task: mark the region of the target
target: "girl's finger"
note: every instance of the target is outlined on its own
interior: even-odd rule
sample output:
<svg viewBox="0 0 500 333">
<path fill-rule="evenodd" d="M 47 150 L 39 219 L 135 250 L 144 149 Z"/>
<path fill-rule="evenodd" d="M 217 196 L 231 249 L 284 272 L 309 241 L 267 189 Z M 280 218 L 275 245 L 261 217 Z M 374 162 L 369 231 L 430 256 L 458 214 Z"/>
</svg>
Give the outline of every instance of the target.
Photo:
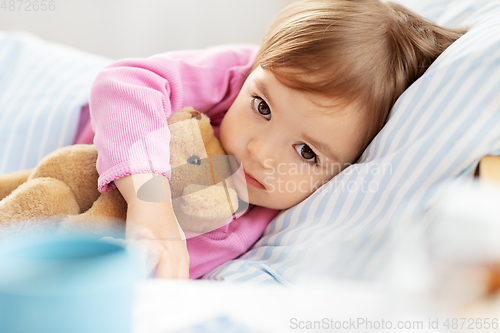
<svg viewBox="0 0 500 333">
<path fill-rule="evenodd" d="M 155 277 L 158 278 L 165 278 L 167 279 L 176 278 L 169 261 L 164 254 L 162 254 L 158 263 Z"/>
<path fill-rule="evenodd" d="M 184 261 L 179 264 L 179 270 L 178 268 L 179 274 L 179 278 L 182 279 L 189 279 L 189 260 L 188 262 L 184 262 Z"/>
<path fill-rule="evenodd" d="M 157 278 L 178 279 L 189 279 L 189 262 L 182 261 L 176 262 L 173 266 L 171 261 L 167 256 L 163 255 L 158 264 L 155 277 Z"/>
<path fill-rule="evenodd" d="M 160 245 L 156 242 L 148 241 L 142 241 L 144 242 L 148 242 L 147 245 L 147 254 L 146 267 L 147 275 L 149 276 L 153 270 L 157 267 L 161 258 L 162 249 Z"/>
<path fill-rule="evenodd" d="M 103 241 L 119 245 L 126 247 L 128 243 L 127 242 L 126 240 L 122 239 L 118 239 L 108 236 L 100 239 L 100 241 Z"/>
</svg>

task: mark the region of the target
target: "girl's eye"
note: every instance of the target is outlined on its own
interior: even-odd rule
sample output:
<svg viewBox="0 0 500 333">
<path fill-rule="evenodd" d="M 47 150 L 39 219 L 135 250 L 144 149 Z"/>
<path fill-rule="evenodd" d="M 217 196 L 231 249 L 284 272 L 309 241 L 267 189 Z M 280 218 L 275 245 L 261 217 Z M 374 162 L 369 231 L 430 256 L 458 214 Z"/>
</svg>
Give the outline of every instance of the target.
<svg viewBox="0 0 500 333">
<path fill-rule="evenodd" d="M 266 119 L 271 119 L 271 111 L 269 107 L 265 101 L 258 97 L 254 97 L 252 101 L 252 105 L 253 109 Z"/>
<path fill-rule="evenodd" d="M 317 163 L 317 156 L 311 148 L 307 145 L 302 143 L 303 144 L 299 144 L 295 145 L 295 148 L 300 157 L 307 161 L 308 162 L 313 162 Z"/>
</svg>

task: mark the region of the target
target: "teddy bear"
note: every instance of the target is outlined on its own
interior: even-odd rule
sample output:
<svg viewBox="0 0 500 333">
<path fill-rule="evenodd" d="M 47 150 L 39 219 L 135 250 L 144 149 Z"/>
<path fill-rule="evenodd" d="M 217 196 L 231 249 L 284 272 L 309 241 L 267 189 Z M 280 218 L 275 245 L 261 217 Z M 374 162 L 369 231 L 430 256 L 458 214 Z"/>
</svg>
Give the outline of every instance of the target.
<svg viewBox="0 0 500 333">
<path fill-rule="evenodd" d="M 118 229 L 123 230 L 127 208 L 127 203 L 116 188 L 102 195 L 97 188 L 98 174 L 96 169 L 97 151 L 94 145 L 79 144 L 61 148 L 48 155 L 33 169 L 0 175 L 0 228 L 27 230 L 37 227 L 43 222 L 51 221 L 59 234 L 82 233 L 99 237 L 106 236 Z M 181 227 L 187 235 L 193 236 L 213 230 L 231 221 L 240 205 L 237 193 L 231 180 L 231 167 L 220 142 L 215 136 L 208 117 L 189 107 L 178 111 L 169 118 L 168 125 L 171 133 L 170 150 L 171 173 L 170 186 L 174 211 Z M 136 191 L 139 198 L 148 201 L 148 197 L 140 198 L 148 186 L 149 180 Z M 158 176 L 151 173 L 151 178 Z"/>
</svg>

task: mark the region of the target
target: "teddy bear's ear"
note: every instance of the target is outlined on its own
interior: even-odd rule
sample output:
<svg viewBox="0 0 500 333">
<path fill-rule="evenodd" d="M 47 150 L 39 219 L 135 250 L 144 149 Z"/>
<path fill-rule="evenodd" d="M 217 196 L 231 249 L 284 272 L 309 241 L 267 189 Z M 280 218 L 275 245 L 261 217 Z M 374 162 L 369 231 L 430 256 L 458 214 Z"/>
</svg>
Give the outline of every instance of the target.
<svg viewBox="0 0 500 333">
<path fill-rule="evenodd" d="M 197 120 L 201 120 L 202 118 L 202 114 L 198 111 L 195 110 L 191 107 L 186 107 L 176 112 L 169 118 L 168 123 L 168 124 L 172 124 L 180 121 L 187 120 L 192 118 L 196 118 Z"/>
<path fill-rule="evenodd" d="M 202 117 L 200 112 L 195 110 L 191 110 L 193 111 L 190 111 L 192 119 L 193 118 L 197 118 L 195 119 L 200 120 Z"/>
</svg>

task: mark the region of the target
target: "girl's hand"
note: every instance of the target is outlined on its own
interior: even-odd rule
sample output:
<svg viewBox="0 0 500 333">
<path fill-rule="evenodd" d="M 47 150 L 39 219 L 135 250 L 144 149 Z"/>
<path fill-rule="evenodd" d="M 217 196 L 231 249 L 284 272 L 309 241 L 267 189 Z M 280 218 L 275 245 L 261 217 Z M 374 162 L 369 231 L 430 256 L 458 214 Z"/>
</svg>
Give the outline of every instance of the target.
<svg viewBox="0 0 500 333">
<path fill-rule="evenodd" d="M 148 253 L 158 254 L 156 277 L 161 278 L 189 278 L 189 257 L 184 234 L 178 223 L 173 210 L 168 179 L 163 176 L 155 176 L 154 180 L 160 182 L 158 185 L 163 185 L 167 195 L 159 195 L 158 198 L 166 198 L 166 201 L 159 200 L 150 202 L 141 200 L 136 196 L 136 189 L 152 178 L 150 176 L 142 174 L 136 174 L 115 180 L 115 183 L 128 204 L 126 224 L 126 239 L 136 241 L 148 247 Z"/>
<path fill-rule="evenodd" d="M 151 274 L 156 269 L 155 278 L 161 278 L 184 279 L 189 279 L 189 257 L 185 243 L 185 241 L 181 240 L 162 241 L 156 239 L 152 231 L 146 227 L 141 227 L 134 233 L 125 239 L 116 239 L 112 237 L 103 237 L 101 240 L 117 244 L 135 250 L 139 255 L 144 268 L 144 274 L 141 275 L 148 278 Z"/>
<path fill-rule="evenodd" d="M 189 255 L 187 249 L 185 240 L 179 238 L 165 239 L 158 239 L 151 230 L 145 227 L 139 226 L 126 237 L 144 248 L 143 253 L 147 253 L 146 266 L 148 274 L 156 267 L 156 272 L 155 277 L 158 278 L 185 279 L 189 279 Z"/>
<path fill-rule="evenodd" d="M 100 239 L 100 240 L 120 245 L 128 249 L 132 249 L 139 257 L 140 261 L 143 271 L 140 276 L 143 278 L 146 278 L 151 276 L 158 264 L 160 259 L 161 254 L 161 250 L 159 246 L 154 246 L 150 240 L 136 239 L 124 239 L 107 236 Z"/>
</svg>

